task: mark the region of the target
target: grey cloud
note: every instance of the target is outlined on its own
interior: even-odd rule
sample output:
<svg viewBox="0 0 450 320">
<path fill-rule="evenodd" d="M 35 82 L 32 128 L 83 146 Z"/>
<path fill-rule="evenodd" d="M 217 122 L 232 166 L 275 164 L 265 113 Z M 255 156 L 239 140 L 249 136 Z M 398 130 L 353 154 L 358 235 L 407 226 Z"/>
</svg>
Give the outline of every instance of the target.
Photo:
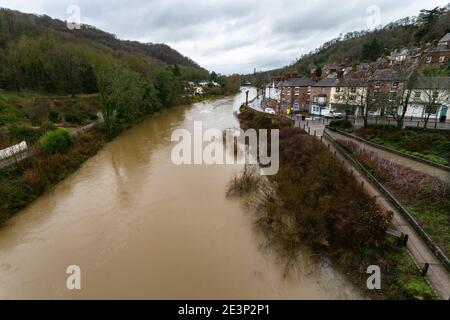
<svg viewBox="0 0 450 320">
<path fill-rule="evenodd" d="M 66 11 L 68 6 L 74 4 L 81 8 L 83 22 L 116 34 L 121 38 L 149 42 L 162 42 L 170 45 L 208 69 L 223 73 L 252 72 L 254 67 L 261 69 L 268 69 L 280 67 L 292 62 L 302 54 L 310 51 L 340 34 L 367 28 L 367 8 L 373 4 L 381 9 L 381 23 L 385 24 L 403 17 L 417 14 L 420 9 L 446 5 L 448 0 L 405 0 L 354 0 L 340 1 L 332 0 L 310 1 L 286 0 L 248 0 L 244 1 L 224 0 L 199 0 L 195 1 L 173 0 L 113 0 L 109 1 L 91 0 L 0 0 L 0 6 L 65 19 L 69 16 Z"/>
</svg>

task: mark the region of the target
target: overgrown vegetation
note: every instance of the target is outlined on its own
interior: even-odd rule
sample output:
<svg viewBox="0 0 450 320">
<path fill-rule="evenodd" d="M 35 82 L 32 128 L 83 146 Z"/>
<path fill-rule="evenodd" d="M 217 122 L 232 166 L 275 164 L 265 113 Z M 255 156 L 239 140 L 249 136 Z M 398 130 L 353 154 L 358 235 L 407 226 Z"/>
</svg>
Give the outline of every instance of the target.
<svg viewBox="0 0 450 320">
<path fill-rule="evenodd" d="M 433 240 L 448 255 L 450 255 L 450 185 L 435 177 L 416 171 L 380 157 L 375 153 L 349 141 L 339 141 L 339 143 L 349 151 L 381 182 L 388 188 L 405 207 L 407 207 L 420 224 Z"/>
<path fill-rule="evenodd" d="M 358 183 L 354 177 L 346 171 L 339 161 L 316 139 L 299 129 L 284 125 L 280 125 L 280 169 L 277 175 L 270 177 L 271 187 L 260 184 L 260 188 L 255 191 L 252 204 L 256 217 L 256 225 L 263 231 L 271 245 L 294 261 L 301 247 L 306 244 L 315 252 L 322 256 L 330 257 L 337 267 L 347 274 L 352 274 L 352 279 L 365 293 L 373 298 L 408 299 L 431 299 L 435 297 L 427 282 L 423 279 L 405 249 L 401 249 L 386 238 L 386 231 L 391 225 L 392 213 L 383 211 Z M 263 123 L 274 129 L 278 119 L 247 109 L 238 116 L 245 129 L 251 127 L 257 129 Z M 380 265 L 383 273 L 383 289 L 378 292 L 368 291 L 366 287 L 367 276 L 365 272 L 369 265 Z M 249 185 L 244 181 L 258 181 L 247 176 L 239 184 Z M 264 121 L 259 117 L 267 117 Z"/>
<path fill-rule="evenodd" d="M 438 163 L 438 164 L 449 165 L 450 161 L 450 131 L 446 130 L 438 130 L 415 128 L 400 129 L 395 127 L 379 125 L 380 126 L 370 126 L 356 130 L 356 134 L 364 138 L 373 142 L 393 148 L 397 150 Z"/>
<path fill-rule="evenodd" d="M 353 127 L 352 123 L 348 120 L 334 120 L 330 122 L 329 126 L 332 128 L 340 129 L 340 130 L 348 132 L 352 132 L 353 131 Z"/>
<path fill-rule="evenodd" d="M 59 152 L 53 153 L 47 153 L 37 145 L 34 149 L 36 153 L 35 155 L 14 165 L 8 166 L 0 169 L 0 223 L 4 222 L 15 213 L 19 211 L 66 177 L 79 168 L 82 163 L 97 152 L 106 141 L 102 136 L 101 132 L 93 131 L 92 132 L 79 134 L 73 141 L 70 148 L 58 148 Z M 59 141 L 56 145 L 60 146 Z"/>
</svg>

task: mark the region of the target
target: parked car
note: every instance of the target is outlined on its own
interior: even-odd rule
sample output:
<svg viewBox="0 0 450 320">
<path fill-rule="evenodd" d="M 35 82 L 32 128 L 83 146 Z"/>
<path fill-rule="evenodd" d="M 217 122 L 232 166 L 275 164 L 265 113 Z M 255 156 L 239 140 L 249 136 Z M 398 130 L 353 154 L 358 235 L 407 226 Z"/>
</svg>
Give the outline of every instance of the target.
<svg viewBox="0 0 450 320">
<path fill-rule="evenodd" d="M 326 118 L 342 118 L 346 115 L 344 113 L 336 111 L 334 111 L 326 109 L 327 110 L 323 110 L 323 116 Z"/>
<path fill-rule="evenodd" d="M 265 108 L 265 113 L 272 114 L 276 114 L 275 110 L 272 108 Z"/>
</svg>

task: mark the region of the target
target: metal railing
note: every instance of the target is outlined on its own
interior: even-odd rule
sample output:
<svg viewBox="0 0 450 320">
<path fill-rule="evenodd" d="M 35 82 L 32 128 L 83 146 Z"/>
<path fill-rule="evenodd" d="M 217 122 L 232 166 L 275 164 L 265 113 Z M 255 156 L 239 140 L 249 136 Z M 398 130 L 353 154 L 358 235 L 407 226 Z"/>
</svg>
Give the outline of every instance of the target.
<svg viewBox="0 0 450 320">
<path fill-rule="evenodd" d="M 332 137 L 325 131 L 324 133 L 324 137 L 331 142 L 340 153 L 349 161 L 354 164 L 358 171 L 366 177 L 382 194 L 407 220 L 429 248 L 442 263 L 450 273 L 450 260 L 445 254 L 434 242 L 419 224 L 409 211 L 396 199 L 394 195 L 383 186 L 366 168 L 363 164 L 346 150 Z"/>
</svg>

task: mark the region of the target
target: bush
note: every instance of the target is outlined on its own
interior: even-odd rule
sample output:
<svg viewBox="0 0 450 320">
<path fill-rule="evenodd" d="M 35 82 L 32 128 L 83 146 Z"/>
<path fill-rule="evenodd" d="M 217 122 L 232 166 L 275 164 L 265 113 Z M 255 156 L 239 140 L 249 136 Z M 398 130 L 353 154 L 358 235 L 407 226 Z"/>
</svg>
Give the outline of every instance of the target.
<svg viewBox="0 0 450 320">
<path fill-rule="evenodd" d="M 8 134 L 19 141 L 25 141 L 29 144 L 33 144 L 40 138 L 41 134 L 42 134 L 40 130 L 31 128 L 24 126 L 17 126 L 13 125 L 15 126 L 10 126 L 8 129 Z"/>
<path fill-rule="evenodd" d="M 353 126 L 351 122 L 347 120 L 334 120 L 330 123 L 330 127 L 341 129 L 351 129 Z"/>
<path fill-rule="evenodd" d="M 72 135 L 66 130 L 60 128 L 54 131 L 51 131 L 46 134 L 42 143 L 42 147 L 45 152 L 49 154 L 54 154 L 58 152 L 64 151 L 68 149 L 72 143 Z"/>
</svg>

